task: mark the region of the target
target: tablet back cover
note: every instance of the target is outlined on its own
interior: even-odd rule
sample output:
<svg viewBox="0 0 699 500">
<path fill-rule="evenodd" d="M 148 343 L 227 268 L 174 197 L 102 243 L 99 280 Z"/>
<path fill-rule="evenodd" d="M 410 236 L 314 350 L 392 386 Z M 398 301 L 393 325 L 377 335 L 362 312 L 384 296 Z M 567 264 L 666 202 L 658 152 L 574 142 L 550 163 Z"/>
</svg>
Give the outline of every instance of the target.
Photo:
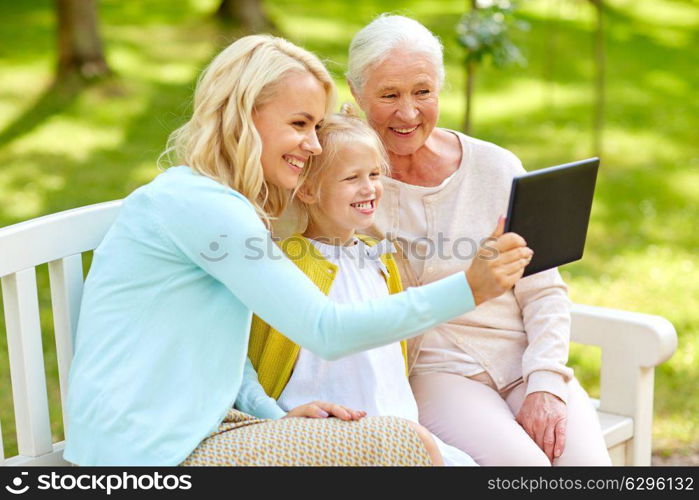
<svg viewBox="0 0 699 500">
<path fill-rule="evenodd" d="M 526 268 L 523 277 L 577 260 L 582 259 L 590 214 L 599 161 L 595 158 L 532 172 L 518 177 L 513 180 L 506 231 L 520 234 L 534 252 L 532 260 Z"/>
</svg>

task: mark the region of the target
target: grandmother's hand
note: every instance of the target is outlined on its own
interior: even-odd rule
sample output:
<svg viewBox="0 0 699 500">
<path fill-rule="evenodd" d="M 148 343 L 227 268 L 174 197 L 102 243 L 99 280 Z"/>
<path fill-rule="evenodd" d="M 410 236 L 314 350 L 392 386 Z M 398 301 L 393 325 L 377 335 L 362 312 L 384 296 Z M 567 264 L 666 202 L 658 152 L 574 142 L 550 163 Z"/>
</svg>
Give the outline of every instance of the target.
<svg viewBox="0 0 699 500">
<path fill-rule="evenodd" d="M 333 416 L 345 421 L 354 420 L 358 420 L 366 416 L 366 412 L 351 409 L 341 405 L 322 401 L 315 401 L 294 408 L 287 413 L 283 418 L 299 417 L 314 418 L 325 418 Z"/>
<path fill-rule="evenodd" d="M 534 252 L 526 246 L 526 241 L 520 236 L 515 233 L 504 233 L 505 217 L 500 217 L 496 227 L 490 238 L 484 241 L 466 274 L 476 305 L 496 297 L 512 288 L 521 277 L 527 264 L 531 261 Z"/>
<path fill-rule="evenodd" d="M 567 416 L 567 406 L 563 401 L 553 394 L 546 392 L 534 392 L 527 395 L 516 417 L 517 421 L 544 452 L 551 462 L 556 458 L 560 457 L 565 447 Z"/>
</svg>

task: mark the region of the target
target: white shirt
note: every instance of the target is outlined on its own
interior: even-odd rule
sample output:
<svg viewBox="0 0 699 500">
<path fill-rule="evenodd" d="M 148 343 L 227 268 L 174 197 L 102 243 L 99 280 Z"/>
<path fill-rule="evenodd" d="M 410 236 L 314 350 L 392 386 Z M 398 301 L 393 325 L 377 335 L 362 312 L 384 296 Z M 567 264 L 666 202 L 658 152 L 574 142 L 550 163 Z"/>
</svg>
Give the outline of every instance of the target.
<svg viewBox="0 0 699 500">
<path fill-rule="evenodd" d="M 405 361 L 399 342 L 355 354 L 333 361 L 325 361 L 302 347 L 292 374 L 278 401 L 279 406 L 286 411 L 315 400 L 320 400 L 341 404 L 354 409 L 366 411 L 368 416 L 392 415 L 418 422 L 418 408 L 406 375 Z M 338 266 L 338 270 L 329 293 L 329 298 L 338 303 L 353 303 L 385 297 L 389 294 L 384 277 L 385 268 L 378 258 L 368 257 L 369 249 L 358 239 L 352 246 L 334 246 L 311 240 L 313 244 L 326 259 Z M 441 442 L 435 437 L 446 465 L 474 465 L 472 459 L 466 454 Z"/>
<path fill-rule="evenodd" d="M 418 410 L 407 379 L 405 362 L 399 342 L 355 354 L 333 361 L 326 361 L 301 347 L 294 370 L 287 385 L 277 401 L 285 411 L 313 400 L 330 401 L 366 411 L 368 415 L 399 415 L 417 422 Z M 386 283 L 376 259 L 370 259 L 360 252 L 366 247 L 357 240 L 357 244 L 350 246 L 334 246 L 311 240 L 313 244 L 326 259 L 338 266 L 338 270 L 329 293 L 329 298 L 338 303 L 361 302 L 388 296 Z"/>
</svg>

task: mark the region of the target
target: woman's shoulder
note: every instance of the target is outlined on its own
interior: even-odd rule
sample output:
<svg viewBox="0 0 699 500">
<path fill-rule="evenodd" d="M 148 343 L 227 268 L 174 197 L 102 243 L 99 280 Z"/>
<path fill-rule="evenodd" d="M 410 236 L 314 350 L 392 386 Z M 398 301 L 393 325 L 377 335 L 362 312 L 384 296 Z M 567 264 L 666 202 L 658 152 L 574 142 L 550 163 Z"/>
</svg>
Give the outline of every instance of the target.
<svg viewBox="0 0 699 500">
<path fill-rule="evenodd" d="M 457 136 L 461 142 L 463 153 L 463 161 L 467 164 L 479 171 L 483 171 L 489 175 L 493 175 L 499 173 L 506 175 L 518 175 L 524 171 L 520 160 L 514 153 L 507 149 L 494 143 L 466 135 L 461 132 L 453 130 L 448 130 Z"/>
<path fill-rule="evenodd" d="M 190 167 L 186 166 L 174 166 L 168 168 L 156 177 L 147 185 L 148 191 L 151 196 L 171 196 L 183 199 L 222 196 L 231 196 L 247 204 L 252 208 L 252 204 L 247 200 L 244 195 L 214 179 L 201 174 Z"/>
<path fill-rule="evenodd" d="M 240 193 L 214 180 L 198 173 L 186 166 L 169 167 L 147 184 L 134 191 L 125 199 L 122 210 L 123 216 L 127 217 L 130 224 L 145 225 L 154 224 L 166 233 L 177 232 L 182 228 L 199 229 L 212 226 L 224 226 L 236 229 L 240 234 L 253 232 L 257 234 L 266 231 L 264 224 L 257 214 L 252 204 Z"/>
<path fill-rule="evenodd" d="M 213 179 L 198 173 L 188 166 L 176 166 L 168 168 L 157 176 L 151 182 L 131 194 L 137 196 L 146 196 L 155 209 L 160 208 L 172 214 L 212 212 L 219 209 L 224 210 L 235 208 L 235 212 L 244 216 L 253 215 L 257 218 L 254 207 L 246 197 L 237 191 Z"/>
</svg>

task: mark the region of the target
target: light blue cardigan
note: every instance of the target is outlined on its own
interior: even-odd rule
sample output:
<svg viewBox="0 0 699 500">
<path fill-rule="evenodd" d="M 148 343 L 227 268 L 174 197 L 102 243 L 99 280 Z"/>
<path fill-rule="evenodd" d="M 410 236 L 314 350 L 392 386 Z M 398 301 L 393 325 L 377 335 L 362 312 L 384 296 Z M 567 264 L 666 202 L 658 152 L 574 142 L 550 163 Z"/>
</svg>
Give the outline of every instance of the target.
<svg viewBox="0 0 699 500">
<path fill-rule="evenodd" d="M 237 192 L 186 167 L 173 167 L 127 197 L 116 221 L 96 251 L 85 285 L 69 381 L 65 459 L 79 465 L 175 465 L 181 463 L 207 435 L 215 430 L 239 394 L 244 369 L 251 369 L 246 354 L 252 312 L 304 347 L 329 360 L 398 341 L 475 308 L 473 298 L 463 272 L 436 282 L 379 300 L 357 304 L 334 304 L 272 243 L 270 235 L 247 199 Z"/>
</svg>

